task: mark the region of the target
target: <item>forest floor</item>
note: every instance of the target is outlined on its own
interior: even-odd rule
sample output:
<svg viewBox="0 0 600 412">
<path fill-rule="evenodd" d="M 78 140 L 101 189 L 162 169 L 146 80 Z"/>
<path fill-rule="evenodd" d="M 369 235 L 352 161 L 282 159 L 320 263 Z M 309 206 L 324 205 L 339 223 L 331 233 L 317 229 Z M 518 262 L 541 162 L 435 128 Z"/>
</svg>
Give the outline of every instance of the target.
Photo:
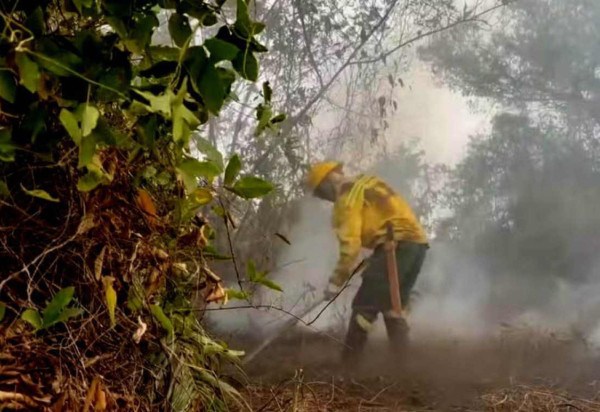
<svg viewBox="0 0 600 412">
<path fill-rule="evenodd" d="M 249 382 L 243 389 L 254 411 L 292 411 L 296 412 L 323 411 L 600 411 L 600 357 L 581 341 L 549 334 L 542 334 L 521 330 L 506 331 L 502 336 L 477 340 L 444 340 L 420 337 L 412 341 L 402 359 L 393 356 L 384 337 L 372 337 L 361 365 L 353 370 L 344 370 L 338 361 L 341 348 L 340 343 L 327 337 L 295 330 L 276 341 L 246 367 Z"/>
</svg>

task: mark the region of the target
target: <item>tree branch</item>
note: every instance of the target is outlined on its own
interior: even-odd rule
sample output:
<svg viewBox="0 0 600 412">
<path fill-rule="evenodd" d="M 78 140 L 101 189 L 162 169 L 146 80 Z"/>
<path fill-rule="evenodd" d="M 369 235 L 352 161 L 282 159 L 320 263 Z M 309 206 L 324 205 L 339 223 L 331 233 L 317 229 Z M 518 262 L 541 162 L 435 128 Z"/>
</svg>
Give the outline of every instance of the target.
<svg viewBox="0 0 600 412">
<path fill-rule="evenodd" d="M 370 39 L 377 30 L 387 21 L 391 14 L 398 4 L 398 0 L 394 0 L 382 18 L 375 24 L 352 52 L 341 66 L 327 82 L 320 89 L 299 112 L 291 118 L 288 124 L 292 125 L 306 114 L 314 104 L 318 102 L 329 89 L 348 66 L 358 53 Z"/>
<path fill-rule="evenodd" d="M 413 37 L 405 41 L 398 44 L 398 45 L 374 58 L 349 62 L 348 65 L 368 64 L 377 62 L 383 60 L 399 50 L 409 45 L 422 39 L 436 34 L 453 28 L 461 24 L 474 22 L 479 20 L 482 17 L 498 9 L 506 6 L 519 0 L 506 0 L 502 2 L 470 17 L 466 18 L 464 17 L 446 25 L 423 33 L 420 33 Z"/>
<path fill-rule="evenodd" d="M 320 86 L 323 87 L 324 83 L 313 54 L 311 46 L 311 42 L 308 36 L 306 29 L 304 18 L 304 14 L 302 10 L 302 6 L 300 4 L 300 0 L 295 0 L 294 3 L 299 15 L 304 39 L 306 44 L 307 53 L 312 67 L 314 71 L 317 76 Z"/>
</svg>

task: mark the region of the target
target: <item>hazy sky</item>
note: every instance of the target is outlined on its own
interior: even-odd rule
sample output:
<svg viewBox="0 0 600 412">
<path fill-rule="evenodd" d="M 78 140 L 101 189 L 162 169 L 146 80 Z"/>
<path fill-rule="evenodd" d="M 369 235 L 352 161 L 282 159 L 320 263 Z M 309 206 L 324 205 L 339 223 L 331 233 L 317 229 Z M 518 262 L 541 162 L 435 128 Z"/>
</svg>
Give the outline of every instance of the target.
<svg viewBox="0 0 600 412">
<path fill-rule="evenodd" d="M 428 160 L 432 162 L 440 162 L 452 164 L 459 160 L 464 152 L 469 135 L 484 131 L 489 125 L 489 113 L 480 112 L 474 113 L 469 109 L 466 98 L 443 85 L 436 85 L 433 76 L 424 65 L 415 60 L 412 65 L 413 69 L 403 79 L 406 87 L 397 89 L 398 111 L 390 118 L 391 133 L 389 133 L 389 141 L 392 146 L 394 142 L 405 142 L 414 137 L 420 138 Z"/>
</svg>

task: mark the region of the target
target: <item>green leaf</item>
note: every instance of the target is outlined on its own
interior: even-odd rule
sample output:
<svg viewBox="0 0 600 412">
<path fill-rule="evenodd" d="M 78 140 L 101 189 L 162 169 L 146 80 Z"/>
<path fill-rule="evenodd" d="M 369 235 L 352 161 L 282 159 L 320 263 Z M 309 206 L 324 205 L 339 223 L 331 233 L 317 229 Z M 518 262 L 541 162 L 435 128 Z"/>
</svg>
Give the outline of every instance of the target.
<svg viewBox="0 0 600 412">
<path fill-rule="evenodd" d="M 92 6 L 94 2 L 94 0 L 72 0 L 74 5 L 75 5 L 79 12 L 79 13 L 83 13 L 82 12 L 83 7 L 88 8 Z"/>
<path fill-rule="evenodd" d="M 235 27 L 240 33 L 244 38 L 251 37 L 252 23 L 249 13 L 248 6 L 246 0 L 237 0 L 236 18 Z"/>
<path fill-rule="evenodd" d="M 50 302 L 42 312 L 43 325 L 48 326 L 53 324 L 57 322 L 61 313 L 68 305 L 71 301 L 74 293 L 74 287 L 70 287 L 64 288 L 57 292 Z"/>
<path fill-rule="evenodd" d="M 275 124 L 283 122 L 286 118 L 286 115 L 282 113 L 281 113 L 271 119 L 271 124 Z"/>
<path fill-rule="evenodd" d="M 40 77 L 40 73 L 38 64 L 33 61 L 24 53 L 17 53 L 15 59 L 17 65 L 19 69 L 20 83 L 26 87 L 31 93 L 35 93 L 38 88 Z"/>
<path fill-rule="evenodd" d="M 174 336 L 174 329 L 173 324 L 169 318 L 166 315 L 163 310 L 159 305 L 154 304 L 150 306 L 150 310 L 153 315 L 162 327 L 168 334 L 168 337 L 171 338 Z"/>
<path fill-rule="evenodd" d="M 130 287 L 128 291 L 127 302 L 127 308 L 133 312 L 137 312 L 143 308 L 143 304 L 144 294 L 143 287 L 138 283 L 134 282 Z"/>
<path fill-rule="evenodd" d="M 253 25 L 253 34 L 256 35 L 260 33 L 266 28 L 266 24 L 265 24 L 261 22 L 254 22 Z"/>
<path fill-rule="evenodd" d="M 215 62 L 218 62 L 224 60 L 230 60 L 234 59 L 240 50 L 237 46 L 223 40 L 214 37 L 207 39 L 204 43 L 204 45 L 208 50 L 210 54 L 210 59 Z"/>
<path fill-rule="evenodd" d="M 236 154 L 230 158 L 225 171 L 224 181 L 224 185 L 229 186 L 234 182 L 238 175 L 242 167 L 242 165 L 239 156 Z"/>
<path fill-rule="evenodd" d="M 253 260 L 249 259 L 247 262 L 246 267 L 246 274 L 248 278 L 249 281 L 254 282 L 259 276 L 258 272 L 257 272 L 255 264 Z"/>
<path fill-rule="evenodd" d="M 254 282 L 262 285 L 270 289 L 275 290 L 281 292 L 283 292 L 283 290 L 279 285 L 263 276 L 255 280 Z"/>
<path fill-rule="evenodd" d="M 275 188 L 271 183 L 257 177 L 249 176 L 241 177 L 230 190 L 239 196 L 245 199 L 249 199 L 254 198 L 261 197 L 271 192 Z"/>
<path fill-rule="evenodd" d="M 197 384 L 194 378 L 191 368 L 184 364 L 181 364 L 178 368 L 177 377 L 174 382 L 172 392 L 170 399 L 170 410 L 175 411 L 184 411 L 193 410 L 192 406 L 198 391 Z"/>
<path fill-rule="evenodd" d="M 233 299 L 240 300 L 246 300 L 250 298 L 251 296 L 249 292 L 232 289 L 225 289 L 225 292 L 229 300 Z"/>
<path fill-rule="evenodd" d="M 38 311 L 34 309 L 27 309 L 21 314 L 21 319 L 27 322 L 33 326 L 36 331 L 42 328 L 43 327 L 42 320 Z"/>
<path fill-rule="evenodd" d="M 271 89 L 270 84 L 268 81 L 264 81 L 266 82 L 263 82 L 263 94 L 264 100 L 266 104 L 270 104 L 272 99 L 272 87 Z"/>
<path fill-rule="evenodd" d="M 195 141 L 198 150 L 206 156 L 206 160 L 208 160 L 212 162 L 220 168 L 219 174 L 222 171 L 224 164 L 222 155 L 208 140 L 201 137 L 196 137 Z"/>
<path fill-rule="evenodd" d="M 149 46 L 148 51 L 149 55 L 154 62 L 161 61 L 179 61 L 181 51 L 177 47 L 161 46 L 156 46 Z"/>
<path fill-rule="evenodd" d="M 49 116 L 49 113 L 37 103 L 29 107 L 29 110 L 26 114 L 22 122 L 22 126 L 21 131 L 29 135 L 32 143 L 35 143 L 37 138 L 46 128 L 46 121 Z"/>
<path fill-rule="evenodd" d="M 178 47 L 183 47 L 188 40 L 192 36 L 192 31 L 187 17 L 181 14 L 177 13 L 173 13 L 169 19 L 168 26 L 169 32 L 173 40 Z"/>
<path fill-rule="evenodd" d="M 129 29 L 129 38 L 123 40 L 124 45 L 132 52 L 140 55 L 144 55 L 149 44 L 154 30 L 159 24 L 155 11 L 148 7 L 144 13 L 134 13 L 134 19 L 132 19 L 134 23 L 134 27 Z"/>
<path fill-rule="evenodd" d="M 200 94 L 208 110 L 214 114 L 218 114 L 223 105 L 226 93 L 225 92 L 225 87 L 218 72 L 214 66 L 208 65 L 202 73 L 200 78 L 197 82 L 198 93 Z"/>
<path fill-rule="evenodd" d="M 242 51 L 239 52 L 232 62 L 233 66 L 240 75 L 246 79 L 252 81 L 256 81 L 258 77 L 259 67 L 258 61 L 254 55 L 251 51 L 247 50 L 246 52 Z"/>
<path fill-rule="evenodd" d="M 84 313 L 83 309 L 79 308 L 69 307 L 71 308 L 66 308 L 62 311 L 61 312 L 58 317 L 54 323 L 58 323 L 65 322 L 72 318 L 77 317 L 83 314 Z M 44 328 L 51 326 L 51 325 L 44 324 Z"/>
<path fill-rule="evenodd" d="M 198 184 L 197 178 L 202 177 L 210 181 L 211 181 L 222 172 L 213 162 L 207 161 L 202 162 L 195 159 L 188 159 L 180 164 L 177 168 L 178 173 L 184 184 L 188 193 L 194 192 Z"/>
<path fill-rule="evenodd" d="M 16 95 L 16 83 L 14 78 L 11 72 L 4 68 L 0 68 L 0 97 L 5 100 L 11 103 L 14 103 Z"/>
<path fill-rule="evenodd" d="M 114 177 L 110 174 L 109 174 L 103 169 L 101 161 L 98 155 L 94 154 L 92 158 L 91 162 L 86 165 L 87 170 L 87 174 L 81 177 L 78 182 L 77 187 L 79 191 L 86 192 L 91 191 L 101 184 L 107 184 L 111 182 Z"/>
<path fill-rule="evenodd" d="M 172 116 L 173 138 L 175 142 L 182 142 L 187 146 L 189 142 L 189 138 L 192 131 L 200 125 L 200 122 L 193 112 L 186 107 L 183 103 L 184 98 L 187 91 L 185 87 L 182 87 L 178 93 L 172 101 Z"/>
<path fill-rule="evenodd" d="M 70 136 L 75 143 L 75 144 L 80 145 L 81 141 L 81 129 L 79 128 L 78 121 L 76 117 L 73 113 L 68 110 L 63 108 L 59 115 L 59 120 Z"/>
<path fill-rule="evenodd" d="M 6 198 L 10 197 L 10 191 L 7 184 L 4 180 L 0 180 L 0 198 Z"/>
<path fill-rule="evenodd" d="M 127 27 L 124 21 L 120 18 L 111 16 L 107 16 L 106 21 L 115 32 L 122 38 L 126 38 L 127 36 Z"/>
<path fill-rule="evenodd" d="M 6 311 L 6 304 L 5 304 L 2 302 L 0 302 L 0 323 L 4 319 Z"/>
<path fill-rule="evenodd" d="M 173 93 L 170 89 L 167 89 L 166 92 L 158 96 L 150 92 L 135 90 L 136 93 L 140 95 L 148 101 L 150 105 L 149 107 L 152 112 L 159 113 L 163 114 L 166 118 L 171 118 L 171 100 L 175 97 Z"/>
<path fill-rule="evenodd" d="M 81 115 L 81 128 L 82 136 L 84 137 L 90 134 L 97 124 L 98 120 L 100 114 L 97 108 L 88 104 L 80 105 Z"/>
<path fill-rule="evenodd" d="M 102 279 L 105 291 L 105 299 L 111 323 L 111 327 L 114 327 L 116 324 L 116 320 L 115 313 L 117 301 L 117 294 L 113 286 L 114 278 L 110 276 L 104 276 Z"/>
<path fill-rule="evenodd" d="M 94 189 L 102 183 L 103 183 L 103 177 L 94 172 L 88 171 L 85 175 L 79 178 L 77 185 L 77 189 L 82 192 L 88 192 Z"/>
<path fill-rule="evenodd" d="M 79 147 L 79 156 L 78 167 L 81 168 L 90 164 L 93 160 L 95 154 L 96 148 L 97 143 L 95 137 L 92 135 L 88 135 L 90 136 L 83 137 L 81 143 Z"/>
<path fill-rule="evenodd" d="M 269 126 L 272 113 L 272 110 L 270 105 L 259 104 L 256 110 L 256 115 L 258 122 L 255 135 L 259 135 L 261 133 Z"/>
<path fill-rule="evenodd" d="M 45 32 L 45 24 L 44 13 L 42 7 L 38 6 L 33 12 L 29 13 L 26 20 L 25 24 L 33 34 L 37 37 L 41 37 Z"/>
<path fill-rule="evenodd" d="M 211 113 L 217 114 L 223 105 L 228 90 L 229 82 L 224 80 L 220 73 L 223 68 L 215 68 L 214 61 L 209 60 L 203 47 L 194 46 L 188 49 L 186 55 L 185 66 L 189 74 L 193 90 L 200 95 L 205 106 Z"/>
<path fill-rule="evenodd" d="M 49 193 L 44 190 L 38 189 L 34 189 L 30 190 L 26 189 L 22 184 L 21 186 L 22 190 L 27 194 L 31 196 L 43 199 L 48 201 L 55 202 L 59 202 L 59 199 L 52 197 Z"/>
<path fill-rule="evenodd" d="M 193 191 L 191 195 L 191 199 L 196 205 L 201 206 L 209 203 L 213 200 L 213 196 L 212 193 L 209 189 L 205 188 L 198 188 Z"/>
<path fill-rule="evenodd" d="M 0 161 L 9 162 L 14 161 L 15 156 L 15 152 L 16 146 L 12 142 L 12 130 L 7 128 L 2 128 L 0 131 Z"/>
<path fill-rule="evenodd" d="M 249 259 L 247 263 L 246 274 L 249 281 L 255 283 L 268 287 L 268 288 L 282 292 L 282 288 L 274 282 L 266 278 L 267 272 L 258 272 L 255 265 L 253 260 Z"/>
</svg>

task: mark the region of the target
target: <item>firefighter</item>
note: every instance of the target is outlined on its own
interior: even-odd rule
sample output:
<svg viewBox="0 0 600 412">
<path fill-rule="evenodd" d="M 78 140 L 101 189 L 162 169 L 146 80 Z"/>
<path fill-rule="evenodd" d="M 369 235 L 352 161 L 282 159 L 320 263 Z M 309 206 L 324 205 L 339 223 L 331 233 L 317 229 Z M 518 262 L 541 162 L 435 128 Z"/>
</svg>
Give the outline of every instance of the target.
<svg viewBox="0 0 600 412">
<path fill-rule="evenodd" d="M 339 242 L 339 257 L 336 267 L 325 292 L 325 299 L 330 300 L 336 296 L 354 271 L 362 248 L 373 250 L 362 276 L 362 283 L 352 302 L 352 311 L 342 356 L 345 363 L 356 363 L 366 343 L 368 334 L 378 315 L 382 312 L 390 344 L 395 348 L 405 345 L 408 337 L 408 325 L 404 317 L 393 316 L 386 262 L 385 246 L 387 229 L 391 223 L 396 247 L 396 263 L 398 270 L 402 308 L 407 309 L 410 294 L 419 273 L 429 247 L 426 234 L 408 203 L 382 180 L 374 176 L 362 175 L 352 179 L 345 177 L 340 162 L 324 162 L 313 165 L 307 176 L 307 186 L 314 196 L 334 203 L 333 216 L 333 226 Z"/>
</svg>

